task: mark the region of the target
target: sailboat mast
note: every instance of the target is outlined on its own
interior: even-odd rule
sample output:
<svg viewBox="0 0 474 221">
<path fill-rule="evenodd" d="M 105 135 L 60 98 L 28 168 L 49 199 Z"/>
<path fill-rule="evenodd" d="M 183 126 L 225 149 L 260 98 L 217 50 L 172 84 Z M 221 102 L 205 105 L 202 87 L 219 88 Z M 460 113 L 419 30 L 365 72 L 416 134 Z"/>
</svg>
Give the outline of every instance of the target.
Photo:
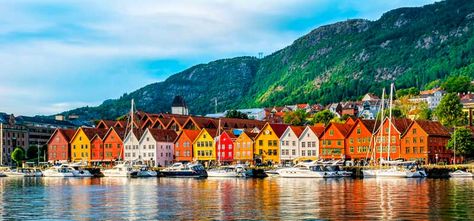
<svg viewBox="0 0 474 221">
<path fill-rule="evenodd" d="M 388 137 L 388 147 L 387 154 L 388 152 L 387 159 L 388 160 L 390 160 L 391 144 L 391 137 L 392 119 L 392 114 L 393 96 L 393 91 L 394 85 L 393 82 L 390 86 L 390 93 L 389 110 L 389 120 Z"/>
<path fill-rule="evenodd" d="M 221 118 L 219 118 L 218 125 L 217 136 L 215 137 L 219 138 L 216 140 L 218 140 L 218 144 L 217 148 L 218 152 L 217 155 L 218 153 L 218 165 L 220 165 L 221 157 L 222 150 L 221 149 L 222 145 L 221 144 L 220 135 L 221 131 L 220 133 L 221 123 Z"/>
<path fill-rule="evenodd" d="M 130 117 L 131 121 L 130 124 L 131 122 L 130 128 L 131 128 L 130 132 L 131 134 L 130 133 L 131 137 L 130 135 L 132 150 L 134 146 L 133 140 L 134 141 L 132 136 L 134 135 L 134 99 L 132 99 L 131 102 Z M 138 157 L 140 157 L 140 147 L 138 147 Z"/>
<path fill-rule="evenodd" d="M 382 154 L 383 142 L 383 132 L 384 134 L 383 128 L 384 118 L 384 114 L 385 98 L 384 100 L 385 94 L 385 89 L 384 87 L 382 93 L 381 110 L 381 115 L 380 130 L 380 134 L 379 138 L 381 138 L 380 142 L 379 155 L 380 165 L 381 167 Z"/>
</svg>

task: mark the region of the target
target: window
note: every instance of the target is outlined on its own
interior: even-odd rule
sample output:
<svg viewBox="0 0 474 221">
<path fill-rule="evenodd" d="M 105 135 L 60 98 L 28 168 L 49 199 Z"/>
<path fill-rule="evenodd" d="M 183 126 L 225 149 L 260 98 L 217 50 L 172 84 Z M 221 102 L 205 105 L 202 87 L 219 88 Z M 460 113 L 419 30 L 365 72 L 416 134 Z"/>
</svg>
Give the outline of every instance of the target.
<svg viewBox="0 0 474 221">
<path fill-rule="evenodd" d="M 259 145 L 262 146 L 263 144 L 263 140 L 259 140 Z"/>
<path fill-rule="evenodd" d="M 410 142 L 409 138 L 406 138 L 405 141 L 406 144 L 410 143 L 409 140 Z"/>
<path fill-rule="evenodd" d="M 420 139 L 420 143 L 423 143 L 424 141 L 423 137 L 418 138 Z"/>
<path fill-rule="evenodd" d="M 334 130 L 331 129 L 329 132 L 330 136 L 333 136 L 334 134 Z"/>
<path fill-rule="evenodd" d="M 416 138 L 417 137 L 413 137 L 413 143 L 417 143 Z"/>
<path fill-rule="evenodd" d="M 339 140 L 337 142 L 338 147 L 339 146 L 343 143 Z"/>
<path fill-rule="evenodd" d="M 416 154 L 417 152 L 417 148 L 415 147 L 413 147 L 413 153 Z"/>
<path fill-rule="evenodd" d="M 424 153 L 424 148 L 422 147 L 420 147 L 420 153 Z"/>
<path fill-rule="evenodd" d="M 306 151 L 304 149 L 301 153 L 302 156 L 305 156 Z"/>
<path fill-rule="evenodd" d="M 296 141 L 292 141 L 292 145 L 295 146 L 296 146 Z"/>
<path fill-rule="evenodd" d="M 273 140 L 273 146 L 277 146 L 277 140 Z"/>
<path fill-rule="evenodd" d="M 353 153 L 354 151 L 354 147 L 352 145 L 350 148 L 350 152 Z"/>
<path fill-rule="evenodd" d="M 352 138 L 349 139 L 351 145 L 352 144 L 354 143 L 354 139 Z"/>
<path fill-rule="evenodd" d="M 268 146 L 272 146 L 272 141 L 270 140 L 268 140 Z"/>
<path fill-rule="evenodd" d="M 292 151 L 292 155 L 296 155 L 296 150 L 294 148 Z"/>
<path fill-rule="evenodd" d="M 305 142 L 302 142 L 301 145 L 304 149 L 305 146 Z"/>
<path fill-rule="evenodd" d="M 410 153 L 410 147 L 406 147 L 406 152 L 407 154 Z"/>
<path fill-rule="evenodd" d="M 416 134 L 416 129 L 413 129 L 412 132 L 414 134 Z"/>
<path fill-rule="evenodd" d="M 357 134 L 361 134 L 361 129 L 359 128 L 357 128 Z"/>
</svg>

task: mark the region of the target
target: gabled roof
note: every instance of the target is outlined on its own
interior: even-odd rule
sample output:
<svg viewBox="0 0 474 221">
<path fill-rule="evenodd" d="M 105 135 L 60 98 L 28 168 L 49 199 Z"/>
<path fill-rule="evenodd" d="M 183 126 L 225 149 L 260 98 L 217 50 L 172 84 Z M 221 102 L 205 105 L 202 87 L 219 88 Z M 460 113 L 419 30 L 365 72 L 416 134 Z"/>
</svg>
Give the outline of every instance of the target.
<svg viewBox="0 0 474 221">
<path fill-rule="evenodd" d="M 122 142 L 125 138 L 125 128 L 121 128 L 111 127 L 107 132 L 104 137 L 104 140 L 110 135 L 112 131 L 116 131 L 115 132 L 119 137 Z"/>
<path fill-rule="evenodd" d="M 306 127 L 300 126 L 288 126 L 287 128 L 291 129 L 295 134 L 298 138 L 299 138 L 305 128 Z"/>
<path fill-rule="evenodd" d="M 52 138 L 58 133 L 62 134 L 66 141 L 69 143 L 76 132 L 76 130 L 74 129 L 65 129 L 57 128 L 50 137 L 47 142 L 49 144 Z"/>
<path fill-rule="evenodd" d="M 351 128 L 347 135 L 350 135 L 354 129 L 355 129 L 358 124 L 362 124 L 363 126 L 367 128 L 367 129 L 371 134 L 374 133 L 374 130 L 376 126 L 376 121 L 374 120 L 364 119 L 358 118 Z"/>
<path fill-rule="evenodd" d="M 323 134 L 332 126 L 334 126 L 345 138 L 348 135 L 351 129 L 354 125 L 350 124 L 340 123 L 331 122 L 325 129 Z"/>
<path fill-rule="evenodd" d="M 397 129 L 400 134 L 404 134 L 407 129 L 408 129 L 412 122 L 413 121 L 407 118 L 394 118 L 393 120 L 392 118 L 392 123 L 396 129 Z"/>
<path fill-rule="evenodd" d="M 419 125 L 428 135 L 429 136 L 444 136 L 449 137 L 450 135 L 450 131 L 439 122 L 435 121 L 421 120 L 416 120 L 412 123 L 414 124 L 415 123 Z M 409 131 L 407 129 L 404 134 L 405 134 Z"/>
<path fill-rule="evenodd" d="M 250 139 L 255 140 L 255 137 L 259 134 L 257 133 L 253 133 L 250 131 L 245 130 L 245 131 L 242 132 L 245 133 Z"/>
<path fill-rule="evenodd" d="M 175 141 L 175 143 L 178 138 L 179 140 L 179 137 L 183 135 L 183 134 L 188 137 L 191 140 L 192 144 L 200 133 L 200 131 L 198 130 L 193 130 L 183 129 L 176 138 Z"/>
<path fill-rule="evenodd" d="M 100 120 L 96 126 L 96 128 L 102 128 L 109 129 L 109 128 L 114 126 L 116 122 L 117 121 L 111 120 Z"/>
<path fill-rule="evenodd" d="M 172 142 L 176 139 L 177 135 L 175 131 L 174 130 L 160 129 L 149 129 L 151 128 L 147 129 L 149 132 L 157 142 Z"/>
<path fill-rule="evenodd" d="M 95 134 L 93 136 L 90 140 L 91 141 L 98 138 L 102 140 L 104 140 L 104 139 L 106 135 L 109 130 L 110 129 L 99 129 L 95 128 L 95 132 L 94 132 Z"/>
<path fill-rule="evenodd" d="M 82 130 L 87 138 L 88 138 L 90 142 L 94 137 L 95 135 L 99 133 L 99 134 L 101 137 L 101 138 L 107 133 L 107 129 L 101 129 L 93 128 L 81 127 L 76 130 L 74 134 L 71 138 L 70 142 L 72 142 L 75 138 L 79 132 L 80 131 Z"/>
<path fill-rule="evenodd" d="M 285 124 L 267 124 L 270 126 L 277 136 L 279 139 L 282 136 L 286 129 L 289 125 Z"/>
<path fill-rule="evenodd" d="M 231 139 L 235 140 L 237 138 L 232 131 L 228 130 L 226 130 L 221 133 L 224 134 L 224 133 L 228 135 L 226 136 L 229 136 Z"/>
<path fill-rule="evenodd" d="M 320 137 L 324 132 L 325 127 L 323 126 L 308 126 L 313 133 L 315 133 L 317 137 Z"/>
</svg>

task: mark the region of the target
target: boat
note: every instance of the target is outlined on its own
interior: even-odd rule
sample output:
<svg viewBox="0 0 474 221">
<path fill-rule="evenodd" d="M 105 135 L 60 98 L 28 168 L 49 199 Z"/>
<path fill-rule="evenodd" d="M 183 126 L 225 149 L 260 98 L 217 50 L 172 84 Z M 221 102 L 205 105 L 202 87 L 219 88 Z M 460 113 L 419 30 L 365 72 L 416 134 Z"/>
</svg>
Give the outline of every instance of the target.
<svg viewBox="0 0 474 221">
<path fill-rule="evenodd" d="M 247 168 L 243 165 L 239 164 L 237 165 L 223 166 L 223 167 L 212 169 L 207 171 L 208 177 L 248 177 L 252 176 L 251 171 L 247 170 Z"/>
<path fill-rule="evenodd" d="M 388 165 L 388 168 L 384 168 L 368 170 L 363 170 L 363 176 L 366 177 L 390 178 L 422 178 L 427 176 L 427 175 L 424 169 L 419 168 L 417 164 L 413 161 L 382 161 L 382 163 Z"/>
<path fill-rule="evenodd" d="M 277 171 L 280 177 L 287 178 L 322 178 L 335 177 L 335 173 L 326 170 L 324 165 L 317 164 L 313 162 L 301 162 L 292 167 L 279 169 Z"/>
<path fill-rule="evenodd" d="M 43 171 L 43 176 L 48 177 L 74 177 L 73 168 L 67 165 L 63 164 L 64 165 L 59 165 L 51 167 Z"/>
<path fill-rule="evenodd" d="M 0 177 L 6 177 L 6 175 L 2 172 L 0 172 Z"/>
<path fill-rule="evenodd" d="M 461 170 L 457 170 L 453 172 L 451 172 L 449 173 L 450 177 L 455 178 L 470 178 L 474 177 L 474 174 L 473 173 Z"/>
<path fill-rule="evenodd" d="M 84 166 L 88 164 L 79 163 L 69 164 L 69 166 L 74 169 L 72 171 L 75 177 L 91 177 L 93 176 L 92 173 L 91 174 L 89 170 L 84 169 Z"/>
<path fill-rule="evenodd" d="M 138 165 L 134 167 L 138 167 L 137 169 L 133 169 L 133 170 L 131 173 L 131 177 L 137 178 L 148 177 L 157 177 L 157 175 L 158 175 L 156 171 L 151 170 L 148 166 L 144 165 Z"/>
<path fill-rule="evenodd" d="M 131 174 L 137 171 L 134 171 L 132 165 L 128 163 L 124 162 L 116 165 L 112 168 L 103 170 L 102 173 L 105 177 L 130 177 L 133 175 Z"/>
<path fill-rule="evenodd" d="M 200 164 L 190 164 L 178 163 L 174 163 L 174 164 L 160 171 L 160 173 L 167 177 L 207 177 L 208 175 L 204 167 Z"/>
<path fill-rule="evenodd" d="M 9 177 L 39 177 L 43 176 L 41 170 L 33 168 L 19 168 L 15 169 L 11 169 L 3 172 L 4 174 L 5 175 Z"/>
</svg>

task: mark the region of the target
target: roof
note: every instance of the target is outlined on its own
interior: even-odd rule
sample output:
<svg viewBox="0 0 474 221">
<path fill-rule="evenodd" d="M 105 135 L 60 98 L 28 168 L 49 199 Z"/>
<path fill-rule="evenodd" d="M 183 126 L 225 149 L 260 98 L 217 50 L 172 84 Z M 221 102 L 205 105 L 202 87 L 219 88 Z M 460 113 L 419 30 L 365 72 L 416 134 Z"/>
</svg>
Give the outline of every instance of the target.
<svg viewBox="0 0 474 221">
<path fill-rule="evenodd" d="M 439 88 L 434 88 L 430 90 L 420 91 L 420 95 L 430 95 L 434 94 L 434 93 L 439 91 L 443 93 L 445 92 L 440 88 L 438 87 Z"/>
<path fill-rule="evenodd" d="M 104 139 L 110 134 L 113 129 L 117 134 L 121 140 L 125 139 L 125 128 L 113 127 L 111 127 L 108 131 L 106 135 L 105 134 Z"/>
<path fill-rule="evenodd" d="M 396 129 L 401 133 L 399 134 L 404 134 L 407 129 L 408 129 L 412 122 L 413 121 L 407 118 L 394 118 L 393 120 L 392 118 L 392 123 Z"/>
<path fill-rule="evenodd" d="M 226 130 L 222 132 L 225 133 L 232 139 L 235 139 L 236 137 L 232 131 L 230 130 Z"/>
<path fill-rule="evenodd" d="M 309 126 L 309 127 L 313 132 L 314 134 L 315 132 L 316 136 L 320 137 L 323 133 L 325 128 L 324 126 Z"/>
<path fill-rule="evenodd" d="M 358 121 L 364 125 L 371 133 L 373 132 L 376 126 L 376 122 L 375 120 L 363 119 L 358 119 Z"/>
<path fill-rule="evenodd" d="M 218 130 L 216 129 L 212 129 L 206 128 L 202 130 L 206 130 L 212 138 L 214 138 L 219 135 L 221 134 L 218 134 Z"/>
<path fill-rule="evenodd" d="M 87 136 L 90 141 L 96 137 L 103 139 L 107 133 L 108 131 L 108 129 L 89 128 L 83 128 L 84 134 Z"/>
<path fill-rule="evenodd" d="M 449 130 L 445 127 L 439 122 L 435 121 L 421 120 L 415 120 L 416 123 L 430 136 L 445 136 L 449 137 L 450 135 Z"/>
<path fill-rule="evenodd" d="M 50 137 L 47 142 L 49 145 L 49 143 L 54 136 L 58 133 L 62 134 L 66 141 L 69 143 L 73 137 L 76 132 L 76 130 L 74 129 L 65 129 L 57 128 Z"/>
<path fill-rule="evenodd" d="M 150 133 L 157 142 L 172 142 L 176 139 L 177 135 L 175 131 L 171 130 L 163 129 L 148 129 Z"/>
<path fill-rule="evenodd" d="M 339 123 L 331 122 L 325 129 L 324 131 L 326 131 L 332 126 L 333 126 L 346 138 L 350 131 L 353 126 L 352 124 Z"/>
<path fill-rule="evenodd" d="M 175 107 L 186 107 L 186 103 L 183 97 L 181 96 L 175 96 L 172 102 L 172 105 L 170 106 Z"/>
<path fill-rule="evenodd" d="M 98 128 L 102 125 L 107 129 L 114 126 L 116 122 L 117 121 L 111 120 L 100 120 L 96 126 L 96 128 Z"/>
<path fill-rule="evenodd" d="M 181 134 L 185 134 L 191 141 L 192 143 L 196 139 L 200 132 L 199 130 L 193 130 L 183 129 L 180 134 L 179 137 Z"/>
<path fill-rule="evenodd" d="M 253 140 L 255 139 L 255 137 L 259 134 L 257 133 L 253 133 L 250 131 L 246 131 L 242 132 L 244 133 L 250 138 Z"/>
<path fill-rule="evenodd" d="M 269 124 L 269 125 L 275 133 L 276 134 L 279 139 L 285 131 L 286 129 L 289 125 L 285 124 Z"/>
<path fill-rule="evenodd" d="M 291 129 L 295 134 L 297 137 L 301 137 L 300 136 L 305 128 L 306 127 L 298 126 L 289 126 L 290 129 L 291 127 Z"/>
</svg>

